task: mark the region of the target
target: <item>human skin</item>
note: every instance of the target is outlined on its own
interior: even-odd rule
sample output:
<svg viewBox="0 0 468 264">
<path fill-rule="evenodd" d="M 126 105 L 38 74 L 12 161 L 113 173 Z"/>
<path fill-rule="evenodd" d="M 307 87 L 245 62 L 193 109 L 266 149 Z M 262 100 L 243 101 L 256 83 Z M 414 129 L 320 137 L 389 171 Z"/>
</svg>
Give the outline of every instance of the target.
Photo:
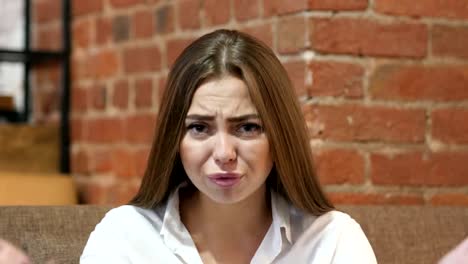
<svg viewBox="0 0 468 264">
<path fill-rule="evenodd" d="M 440 264 L 464 264 L 468 263 L 468 238 L 467 238 L 451 251 L 444 256 L 439 263 Z"/>
<path fill-rule="evenodd" d="M 0 264 L 29 264 L 31 263 L 29 259 L 26 254 L 8 242 L 4 240 L 0 239 Z"/>
<path fill-rule="evenodd" d="M 199 87 L 195 93 L 187 115 L 186 122 L 187 131 L 181 142 L 180 149 L 181 159 L 185 170 L 192 183 L 196 186 L 205 202 L 213 202 L 221 204 L 235 204 L 256 194 L 263 195 L 265 181 L 273 166 L 268 139 L 262 128 L 262 124 L 255 107 L 251 101 L 246 85 L 242 80 L 230 76 L 226 76 L 206 82 Z M 209 176 L 220 173 L 232 173 L 239 176 L 240 180 L 233 186 L 226 188 L 218 185 L 211 180 Z"/>
<path fill-rule="evenodd" d="M 207 81 L 198 88 L 194 95 L 186 119 L 186 130 L 179 149 L 182 163 L 187 176 L 196 188 L 195 193 L 181 198 L 180 208 L 182 221 L 189 231 L 204 263 L 249 263 L 264 237 L 272 221 L 265 182 L 273 166 L 269 142 L 258 113 L 250 98 L 248 90 L 244 82 L 234 77 L 227 76 Z M 213 177 L 222 177 L 214 180 Z"/>
</svg>

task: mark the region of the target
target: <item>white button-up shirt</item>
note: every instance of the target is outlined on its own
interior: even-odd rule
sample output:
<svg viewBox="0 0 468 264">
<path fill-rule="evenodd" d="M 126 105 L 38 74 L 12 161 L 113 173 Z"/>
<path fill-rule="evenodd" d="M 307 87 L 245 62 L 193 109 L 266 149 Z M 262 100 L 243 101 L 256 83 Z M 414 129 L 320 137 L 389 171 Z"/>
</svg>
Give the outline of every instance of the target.
<svg viewBox="0 0 468 264">
<path fill-rule="evenodd" d="M 81 264 L 111 263 L 116 264 L 133 263 L 137 264 L 156 263 L 170 264 L 174 263 L 203 264 L 200 256 L 190 234 L 181 221 L 179 211 L 179 196 L 177 190 L 169 198 L 166 205 L 153 210 L 127 205 L 116 208 L 109 211 L 91 234 L 80 259 Z M 323 264 L 331 263 L 336 264 L 342 263 L 371 264 L 377 263 L 374 253 L 364 233 L 358 223 L 345 213 L 332 211 L 318 217 L 307 214 L 291 205 L 279 195 L 273 192 L 271 196 L 272 214 L 272 223 L 264 238 L 250 263 L 255 264 L 283 263 L 292 264 L 312 263 Z"/>
</svg>

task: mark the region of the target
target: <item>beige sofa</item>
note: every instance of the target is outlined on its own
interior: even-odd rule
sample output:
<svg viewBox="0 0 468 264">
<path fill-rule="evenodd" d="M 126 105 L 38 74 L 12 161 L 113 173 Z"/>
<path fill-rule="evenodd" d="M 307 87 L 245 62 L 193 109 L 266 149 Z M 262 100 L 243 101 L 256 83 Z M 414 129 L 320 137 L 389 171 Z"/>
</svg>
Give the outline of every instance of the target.
<svg viewBox="0 0 468 264">
<path fill-rule="evenodd" d="M 397 206 L 347 206 L 340 209 L 350 214 L 360 223 L 367 235 L 381 264 L 418 264 L 435 263 L 447 251 L 468 236 L 468 208 L 456 207 Z M 25 250 L 31 256 L 35 263 L 46 263 L 52 259 L 56 264 L 69 263 L 78 263 L 80 254 L 85 244 L 89 234 L 110 207 L 98 206 L 9 206 L 0 208 L 0 237 L 4 237 Z"/>
</svg>

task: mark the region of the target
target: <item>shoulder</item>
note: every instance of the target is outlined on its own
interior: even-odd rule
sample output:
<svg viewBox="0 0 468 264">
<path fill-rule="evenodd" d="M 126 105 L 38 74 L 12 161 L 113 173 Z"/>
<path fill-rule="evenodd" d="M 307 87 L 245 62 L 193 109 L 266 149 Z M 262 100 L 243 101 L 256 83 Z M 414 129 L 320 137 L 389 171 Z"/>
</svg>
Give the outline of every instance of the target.
<svg viewBox="0 0 468 264">
<path fill-rule="evenodd" d="M 339 211 L 334 210 L 319 216 L 304 215 L 303 222 L 303 232 L 297 242 L 310 246 L 311 250 L 317 254 L 324 256 L 331 260 L 331 263 L 377 263 L 371 246 L 364 232 L 359 224 L 349 215 Z"/>
<path fill-rule="evenodd" d="M 146 245 L 158 246 L 162 247 L 162 241 L 160 231 L 162 224 L 162 219 L 157 212 L 157 210 L 144 209 L 139 207 L 129 205 L 125 205 L 110 210 L 96 226 L 90 235 L 83 252 L 81 259 L 92 258 L 96 256 L 102 256 L 109 257 L 118 255 L 127 256 L 146 249 Z"/>
<path fill-rule="evenodd" d="M 120 233 L 130 232 L 134 233 L 135 231 L 144 230 L 149 227 L 153 230 L 162 224 L 163 216 L 163 212 L 159 213 L 160 210 L 147 209 L 131 205 L 125 205 L 115 208 L 114 208 L 107 212 L 101 221 L 97 224 L 93 233 L 103 231 L 116 229 Z"/>
</svg>

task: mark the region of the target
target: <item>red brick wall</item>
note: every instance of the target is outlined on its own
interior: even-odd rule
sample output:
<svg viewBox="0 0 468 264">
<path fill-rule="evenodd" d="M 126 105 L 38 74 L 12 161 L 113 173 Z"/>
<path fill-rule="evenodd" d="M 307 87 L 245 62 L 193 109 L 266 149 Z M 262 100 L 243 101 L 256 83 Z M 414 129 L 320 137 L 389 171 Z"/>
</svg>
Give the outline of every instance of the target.
<svg viewBox="0 0 468 264">
<path fill-rule="evenodd" d="M 319 177 L 333 201 L 338 203 L 468 205 L 468 6 L 465 0 L 441 1 L 437 0 L 405 1 L 379 0 L 175 0 L 171 1 L 143 0 L 74 0 L 73 5 L 73 21 L 72 150 L 72 167 L 85 203 L 124 203 L 134 194 L 139 184 L 150 146 L 154 121 L 168 69 L 181 50 L 191 41 L 202 34 L 221 27 L 244 30 L 263 40 L 276 52 L 289 72 L 304 109 Z"/>
</svg>

